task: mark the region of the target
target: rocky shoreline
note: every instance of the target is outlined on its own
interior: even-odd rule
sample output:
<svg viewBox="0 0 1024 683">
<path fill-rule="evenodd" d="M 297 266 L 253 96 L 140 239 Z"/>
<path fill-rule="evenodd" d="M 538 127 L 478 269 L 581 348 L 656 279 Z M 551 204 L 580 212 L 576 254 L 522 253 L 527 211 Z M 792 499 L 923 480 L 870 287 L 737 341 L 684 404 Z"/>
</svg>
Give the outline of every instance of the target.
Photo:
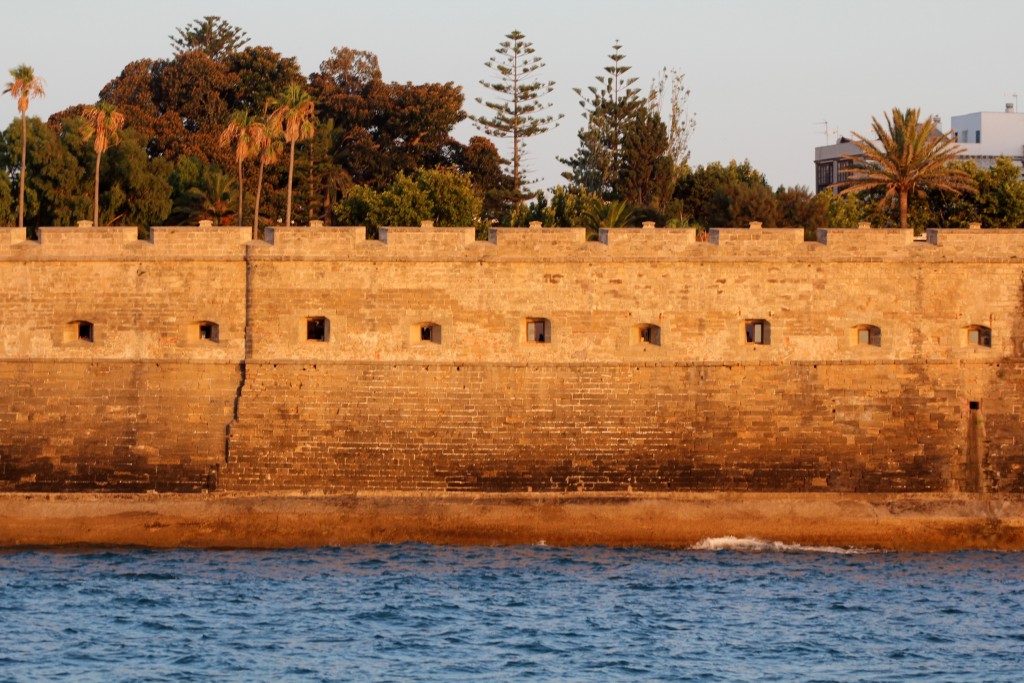
<svg viewBox="0 0 1024 683">
<path fill-rule="evenodd" d="M 835 546 L 907 551 L 1024 550 L 1024 496 L 979 496 L 962 494 L 694 493 L 653 494 L 649 493 L 507 494 L 359 492 L 345 495 L 134 494 L 0 494 L 0 547 L 125 546 L 160 548 L 282 548 L 413 542 L 460 545 L 637 546 L 687 548 L 705 539 L 729 536 L 763 539 L 811 546 Z"/>
</svg>

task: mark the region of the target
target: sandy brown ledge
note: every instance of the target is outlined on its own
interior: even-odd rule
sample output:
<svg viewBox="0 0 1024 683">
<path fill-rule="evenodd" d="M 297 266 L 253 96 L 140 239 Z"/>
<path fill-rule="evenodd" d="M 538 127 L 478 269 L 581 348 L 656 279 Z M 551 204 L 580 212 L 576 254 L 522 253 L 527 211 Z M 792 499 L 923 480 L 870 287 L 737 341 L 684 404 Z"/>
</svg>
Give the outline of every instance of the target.
<svg viewBox="0 0 1024 683">
<path fill-rule="evenodd" d="M 728 493 L 630 494 L 480 494 L 432 493 L 358 493 L 346 495 L 118 494 L 0 494 L 0 547 L 85 545 L 158 547 L 269 548 L 409 542 L 468 545 L 522 544 L 687 547 L 705 538 L 726 536 L 751 537 L 810 545 L 851 546 L 896 550 L 941 551 L 965 549 L 1024 550 L 1024 496 L 989 498 L 955 494 L 750 494 Z"/>
</svg>

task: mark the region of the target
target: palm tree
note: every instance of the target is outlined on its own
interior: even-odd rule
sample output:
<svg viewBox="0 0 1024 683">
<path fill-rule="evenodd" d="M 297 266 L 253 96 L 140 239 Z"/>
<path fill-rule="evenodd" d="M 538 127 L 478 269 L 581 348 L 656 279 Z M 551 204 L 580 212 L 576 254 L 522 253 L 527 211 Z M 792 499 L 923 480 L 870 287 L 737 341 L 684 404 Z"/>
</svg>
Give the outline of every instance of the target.
<svg viewBox="0 0 1024 683">
<path fill-rule="evenodd" d="M 258 177 L 256 187 L 253 229 L 252 239 L 258 239 L 260 202 L 265 167 L 277 162 L 283 152 L 283 139 L 281 130 L 272 126 L 266 126 L 266 135 L 261 139 L 258 153 L 259 165 Z"/>
<path fill-rule="evenodd" d="M 908 228 L 908 202 L 910 194 L 923 195 L 926 188 L 958 194 L 965 191 L 976 192 L 973 178 L 962 169 L 948 165 L 964 151 L 955 141 L 953 134 L 942 134 L 930 117 L 921 121 L 919 109 L 900 110 L 894 107 L 891 114 L 886 113 L 884 126 L 873 116 L 872 127 L 878 141 L 877 145 L 856 132 L 854 143 L 864 156 L 846 156 L 853 164 L 848 176 L 837 184 L 841 194 L 877 189 L 885 189 L 883 201 L 898 195 L 900 212 L 900 229 Z"/>
<path fill-rule="evenodd" d="M 180 197 L 175 208 L 185 221 L 193 224 L 200 220 L 209 219 L 216 225 L 223 225 L 232 214 L 232 207 L 235 197 L 234 180 L 227 174 L 211 168 L 201 174 L 196 183 Z"/>
<path fill-rule="evenodd" d="M 120 138 L 119 131 L 125 126 L 125 117 L 111 105 L 106 103 L 101 103 L 95 106 L 88 105 L 82 108 L 82 116 L 88 123 L 84 135 L 84 140 L 94 139 L 93 147 L 96 154 L 95 169 L 93 213 L 93 225 L 99 227 L 99 189 L 100 163 L 102 155 L 110 146 L 118 144 Z"/>
<path fill-rule="evenodd" d="M 291 226 L 292 192 L 295 148 L 296 142 L 306 140 L 312 137 L 315 131 L 314 115 L 314 103 L 307 92 L 296 83 L 292 83 L 278 96 L 271 99 L 271 104 L 274 108 L 271 119 L 273 125 L 282 129 L 284 134 L 284 140 L 290 144 L 290 157 L 288 179 L 285 225 Z"/>
<path fill-rule="evenodd" d="M 601 228 L 627 227 L 633 219 L 635 213 L 626 202 L 616 200 L 608 202 L 601 201 L 595 206 L 591 204 L 582 214 L 581 221 L 587 229 L 588 239 L 595 239 Z"/>
<path fill-rule="evenodd" d="M 238 184 L 238 205 L 237 224 L 242 226 L 244 203 L 243 162 L 260 152 L 267 134 L 265 123 L 247 111 L 235 111 L 227 126 L 220 136 L 219 145 L 226 146 L 235 142 L 235 159 L 237 164 Z"/>
<path fill-rule="evenodd" d="M 18 101 L 18 109 L 21 116 L 22 132 L 22 144 L 21 167 L 19 178 L 19 196 L 18 227 L 24 228 L 24 201 L 27 149 L 27 125 L 26 114 L 30 100 L 41 97 L 45 95 L 44 82 L 41 78 L 35 76 L 33 68 L 25 64 L 21 64 L 9 71 L 12 80 L 5 85 L 4 93 L 9 94 Z"/>
<path fill-rule="evenodd" d="M 582 219 L 585 226 L 593 229 L 621 227 L 628 226 L 633 217 L 633 211 L 625 201 L 612 201 L 610 202 L 602 202 L 595 207 L 589 207 L 583 214 Z"/>
</svg>

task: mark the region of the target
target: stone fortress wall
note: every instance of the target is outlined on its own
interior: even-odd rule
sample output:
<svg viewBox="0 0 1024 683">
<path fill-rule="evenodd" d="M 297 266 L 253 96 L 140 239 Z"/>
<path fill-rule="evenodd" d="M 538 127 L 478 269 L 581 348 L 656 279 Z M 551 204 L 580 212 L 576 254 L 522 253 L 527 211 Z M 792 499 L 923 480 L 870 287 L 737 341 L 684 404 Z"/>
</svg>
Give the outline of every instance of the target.
<svg viewBox="0 0 1024 683">
<path fill-rule="evenodd" d="M 475 241 L 473 228 L 387 228 L 370 241 L 362 228 L 301 227 L 269 229 L 266 241 L 249 241 L 249 228 L 153 228 L 151 241 L 139 241 L 136 228 L 43 228 L 36 243 L 11 227 L 0 230 L 0 491 L 408 491 L 561 492 L 586 491 L 1024 492 L 1024 262 L 1024 230 L 931 230 L 924 241 L 898 230 L 821 229 L 812 243 L 797 228 L 712 230 L 708 242 L 696 241 L 693 230 L 611 229 L 586 242 L 584 229 L 496 228 L 488 241 Z"/>
</svg>

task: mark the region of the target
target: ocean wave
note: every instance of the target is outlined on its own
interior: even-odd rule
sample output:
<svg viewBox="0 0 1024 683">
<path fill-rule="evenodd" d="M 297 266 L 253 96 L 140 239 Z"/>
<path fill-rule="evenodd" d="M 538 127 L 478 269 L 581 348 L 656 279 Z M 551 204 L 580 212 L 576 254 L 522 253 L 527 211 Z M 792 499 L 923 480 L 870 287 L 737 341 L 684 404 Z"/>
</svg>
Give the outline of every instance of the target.
<svg viewBox="0 0 1024 683">
<path fill-rule="evenodd" d="M 853 555 L 870 553 L 876 551 L 868 548 L 825 546 L 812 546 L 759 539 L 750 537 L 723 536 L 725 537 L 706 538 L 689 547 L 690 550 L 747 552 L 752 553 L 807 553 Z"/>
</svg>

